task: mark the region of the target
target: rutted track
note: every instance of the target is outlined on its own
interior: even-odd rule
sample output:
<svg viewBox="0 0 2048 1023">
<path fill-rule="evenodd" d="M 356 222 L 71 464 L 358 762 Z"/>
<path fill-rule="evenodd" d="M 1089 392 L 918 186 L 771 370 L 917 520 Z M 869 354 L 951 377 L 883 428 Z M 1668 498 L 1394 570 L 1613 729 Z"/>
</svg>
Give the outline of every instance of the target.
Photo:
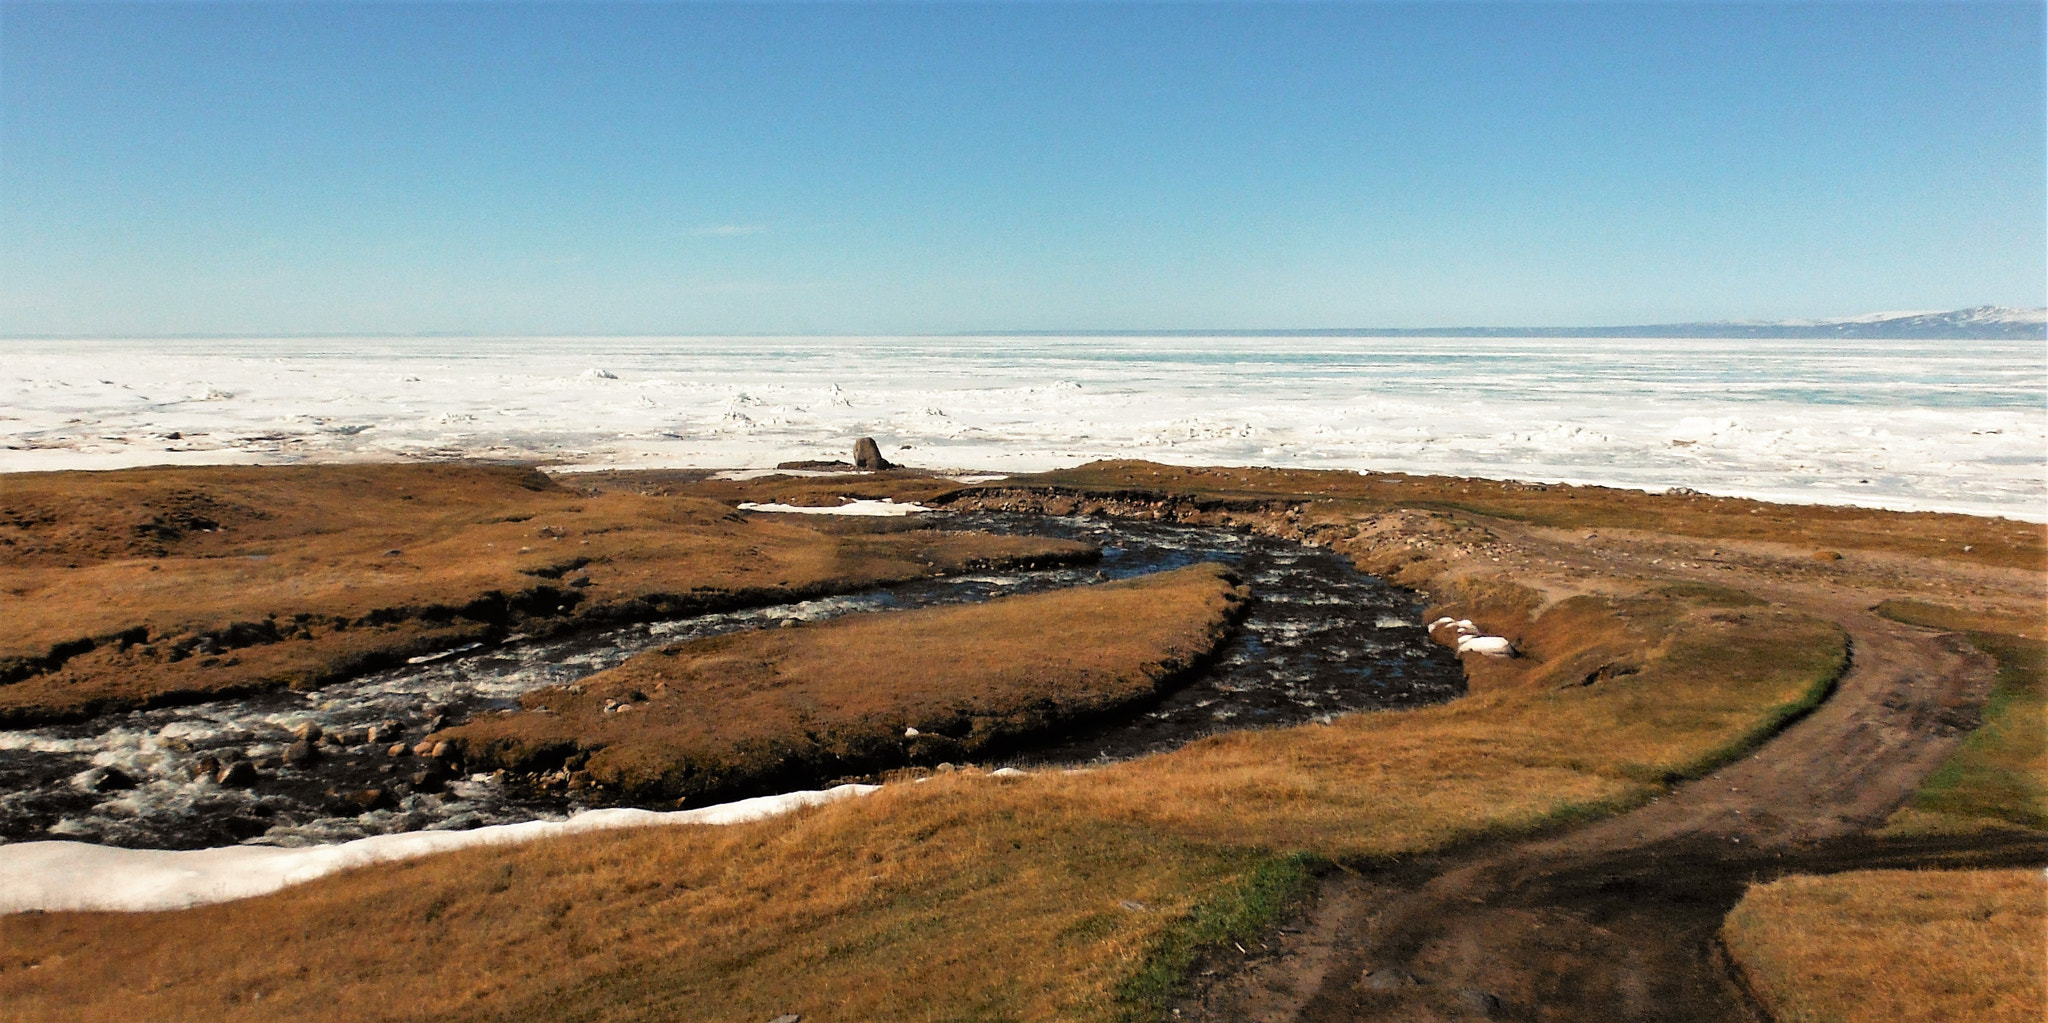
<svg viewBox="0 0 2048 1023">
<path fill-rule="evenodd" d="M 1620 557 L 1647 566 L 1653 553 L 1690 557 L 1695 574 L 1836 620 L 1851 634 L 1852 664 L 1827 702 L 1749 756 L 1629 813 L 1569 832 L 1330 879 L 1304 926 L 1278 938 L 1271 953 L 1227 964 L 1189 1006 L 1184 1018 L 1231 1020 L 1426 1020 L 1473 1018 L 1576 1021 L 1724 1021 L 1757 1019 L 1756 1010 L 1730 974 L 1718 944 L 1719 923 L 1750 882 L 1788 873 L 1884 867 L 2017 865 L 2048 863 L 2048 843 L 2036 837 L 1882 840 L 1869 836 L 1973 726 L 1995 666 L 1956 637 L 1891 622 L 1866 612 L 1874 598 L 1853 589 L 1807 585 L 1749 567 L 1707 568 L 1706 545 L 1660 537 L 1656 545 Z M 1489 520 L 1494 533 L 1544 559 L 1568 556 L 1536 531 Z"/>
</svg>

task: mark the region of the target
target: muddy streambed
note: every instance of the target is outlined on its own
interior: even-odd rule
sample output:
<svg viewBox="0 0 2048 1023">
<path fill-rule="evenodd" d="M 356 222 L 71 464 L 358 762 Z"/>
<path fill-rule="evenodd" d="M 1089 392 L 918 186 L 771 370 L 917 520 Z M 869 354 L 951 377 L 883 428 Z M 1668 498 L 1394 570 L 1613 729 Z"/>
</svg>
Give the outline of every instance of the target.
<svg viewBox="0 0 2048 1023">
<path fill-rule="evenodd" d="M 1015 751 L 1003 762 L 1027 767 L 1087 763 L 1165 751 L 1214 732 L 1325 720 L 1338 713 L 1436 703 L 1463 693 L 1463 673 L 1453 655 L 1427 638 L 1414 596 L 1356 571 L 1345 557 L 1325 550 L 1218 529 L 1130 521 L 982 514 L 940 515 L 941 527 L 1060 536 L 1095 544 L 1104 552 L 1099 564 L 1055 569 L 962 575 L 831 597 L 543 640 L 520 640 L 460 651 L 305 693 L 283 691 L 185 706 L 107 715 L 81 723 L 0 732 L 0 841 L 63 839 L 142 848 L 196 848 L 243 843 L 306 845 L 419 829 L 459 829 L 566 815 L 590 804 L 491 776 L 419 777 L 416 758 L 389 756 L 392 743 L 410 743 L 447 723 L 516 706 L 520 694 L 602 671 L 649 647 L 796 620 L 817 621 L 845 614 L 963 603 L 1128 577 L 1210 560 L 1231 564 L 1253 589 L 1251 611 L 1210 668 L 1165 697 Z M 286 762 L 296 731 L 311 724 L 326 736 L 312 761 Z M 218 764 L 253 764 L 249 783 L 222 785 L 214 777 Z"/>
</svg>

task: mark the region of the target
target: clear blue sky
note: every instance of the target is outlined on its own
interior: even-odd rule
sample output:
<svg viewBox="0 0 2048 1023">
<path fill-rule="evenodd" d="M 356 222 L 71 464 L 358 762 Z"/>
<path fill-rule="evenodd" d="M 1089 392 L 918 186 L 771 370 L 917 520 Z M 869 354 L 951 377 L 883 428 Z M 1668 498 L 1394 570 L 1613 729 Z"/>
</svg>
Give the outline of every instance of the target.
<svg viewBox="0 0 2048 1023">
<path fill-rule="evenodd" d="M 2048 119 L 2042 3 L 1150 5 L 255 4 L 31 4 L 0 2 L 0 335 L 285 332 L 671 333 L 1606 324 L 2048 303 Z"/>
</svg>

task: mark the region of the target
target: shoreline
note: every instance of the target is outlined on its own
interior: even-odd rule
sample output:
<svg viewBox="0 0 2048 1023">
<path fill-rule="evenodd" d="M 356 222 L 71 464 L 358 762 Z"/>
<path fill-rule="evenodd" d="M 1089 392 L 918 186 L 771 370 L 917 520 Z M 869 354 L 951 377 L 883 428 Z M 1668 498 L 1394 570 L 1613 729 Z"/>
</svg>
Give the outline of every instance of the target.
<svg viewBox="0 0 2048 1023">
<path fill-rule="evenodd" d="M 1686 494 L 1814 509 L 1846 509 L 1907 514 L 1951 515 L 2048 525 L 2048 490 L 2032 505 L 1960 502 L 1943 499 L 1872 499 L 1850 494 L 1814 494 L 1800 489 L 1768 487 L 1715 487 L 1703 490 L 1681 484 L 1656 485 L 1628 479 L 1581 475 L 1509 476 L 1476 471 L 1454 471 L 1454 466 L 1363 467 L 1338 464 L 1283 464 L 1200 458 L 1159 463 L 1181 467 L 1347 472 L 1363 476 L 1401 476 L 1432 477 L 1488 483 L 1575 487 L 1629 492 L 1649 496 Z M 209 451 L 204 458 L 161 460 L 161 454 L 117 455 L 86 462 L 52 466 L 15 464 L 20 452 L 0 451 L 0 478 L 17 474 L 72 472 L 107 472 L 160 468 L 426 465 L 443 463 L 497 465 L 533 469 L 563 477 L 612 472 L 688 472 L 714 476 L 721 473 L 745 473 L 754 476 L 854 476 L 856 472 L 837 473 L 744 466 L 707 465 L 692 461 L 580 462 L 518 457 L 466 457 L 443 458 L 388 456 L 323 459 L 280 459 L 254 452 L 243 458 L 219 458 Z M 942 478 L 968 477 L 976 481 L 1040 475 L 1087 459 L 1033 455 L 1030 462 L 1009 468 L 905 467 Z M 792 450 L 783 452 L 791 461 L 817 452 Z M 1144 452 L 1155 459 L 1161 452 Z"/>
</svg>

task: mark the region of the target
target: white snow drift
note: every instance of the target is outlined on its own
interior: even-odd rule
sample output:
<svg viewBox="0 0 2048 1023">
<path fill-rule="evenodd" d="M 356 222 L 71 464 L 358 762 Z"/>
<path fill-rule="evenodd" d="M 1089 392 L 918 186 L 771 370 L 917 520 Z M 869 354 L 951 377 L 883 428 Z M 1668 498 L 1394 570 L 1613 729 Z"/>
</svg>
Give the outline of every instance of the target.
<svg viewBox="0 0 2048 1023">
<path fill-rule="evenodd" d="M 0 845 L 0 913 L 79 910 L 148 911 L 178 909 L 257 896 L 345 869 L 482 845 L 515 844 L 545 838 L 614 828 L 690 824 L 713 825 L 752 821 L 875 791 L 877 786 L 848 784 L 825 790 L 801 791 L 682 811 L 662 812 L 623 808 L 586 811 L 563 821 L 535 821 L 458 831 L 424 831 L 376 836 L 333 845 L 290 848 L 248 845 L 196 850 L 142 850 L 57 841 Z"/>
</svg>

